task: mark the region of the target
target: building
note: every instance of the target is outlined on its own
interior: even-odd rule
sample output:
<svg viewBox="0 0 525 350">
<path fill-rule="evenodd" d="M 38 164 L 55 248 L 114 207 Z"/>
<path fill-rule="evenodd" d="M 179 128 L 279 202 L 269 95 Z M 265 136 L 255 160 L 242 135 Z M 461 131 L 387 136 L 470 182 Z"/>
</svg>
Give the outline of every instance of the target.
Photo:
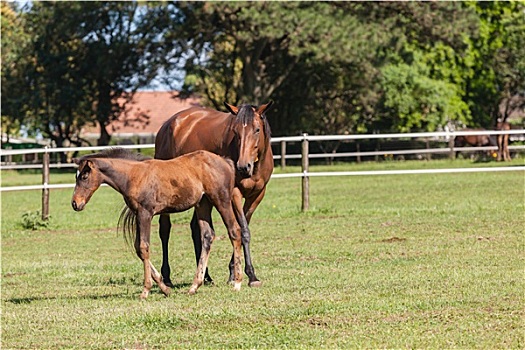
<svg viewBox="0 0 525 350">
<path fill-rule="evenodd" d="M 124 111 L 119 118 L 108 125 L 107 129 L 111 136 L 111 142 L 117 144 L 145 144 L 154 143 L 156 133 L 164 122 L 179 111 L 195 106 L 199 106 L 199 98 L 179 98 L 178 92 L 170 91 L 139 91 L 134 94 L 133 100 L 126 104 Z M 81 133 L 81 137 L 95 144 L 100 136 L 100 128 L 98 124 L 95 126 L 87 126 L 82 129 Z"/>
</svg>

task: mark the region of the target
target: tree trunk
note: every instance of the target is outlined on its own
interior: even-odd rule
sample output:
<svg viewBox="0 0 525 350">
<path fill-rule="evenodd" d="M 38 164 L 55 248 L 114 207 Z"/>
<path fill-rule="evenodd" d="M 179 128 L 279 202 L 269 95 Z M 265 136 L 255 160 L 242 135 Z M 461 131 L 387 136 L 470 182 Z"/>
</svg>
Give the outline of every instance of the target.
<svg viewBox="0 0 525 350">
<path fill-rule="evenodd" d="M 100 146 L 104 146 L 109 145 L 110 139 L 111 139 L 111 135 L 107 132 L 106 128 L 103 124 L 99 122 L 100 128 L 100 137 L 97 141 L 97 145 Z"/>
</svg>

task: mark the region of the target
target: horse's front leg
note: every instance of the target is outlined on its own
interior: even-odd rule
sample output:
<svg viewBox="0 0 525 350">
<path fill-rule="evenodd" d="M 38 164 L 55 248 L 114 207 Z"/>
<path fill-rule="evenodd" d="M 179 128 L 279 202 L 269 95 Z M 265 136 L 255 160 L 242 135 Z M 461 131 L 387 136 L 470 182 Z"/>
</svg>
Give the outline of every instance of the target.
<svg viewBox="0 0 525 350">
<path fill-rule="evenodd" d="M 159 218 L 159 235 L 161 240 L 162 250 L 162 262 L 161 271 L 163 280 L 166 285 L 170 287 L 174 287 L 170 278 L 171 270 L 169 264 L 169 251 L 168 246 L 170 234 L 171 227 L 170 214 L 161 214 Z"/>
<path fill-rule="evenodd" d="M 503 135 L 498 135 L 497 142 L 498 149 L 497 156 L 497 161 L 501 161 L 503 156 L 503 146 L 504 144 L 503 139 Z"/>
<path fill-rule="evenodd" d="M 248 225 L 248 221 L 244 213 L 242 202 L 242 195 L 239 189 L 237 187 L 233 189 L 232 198 L 232 204 L 235 215 L 236 218 L 241 230 L 241 240 L 244 252 L 245 266 L 245 272 L 249 279 L 249 287 L 258 287 L 262 284 L 258 279 L 255 274 L 251 259 L 250 248 L 249 248 L 251 237 L 250 231 Z M 229 266 L 230 273 L 229 280 L 230 284 L 234 279 L 234 256 L 232 255 Z M 260 194 L 253 198 L 257 199 L 260 198 L 256 206 L 260 203 L 264 194 Z M 248 198 L 246 201 L 250 202 Z"/>
<path fill-rule="evenodd" d="M 512 160 L 510 156 L 510 152 L 508 146 L 509 139 L 509 135 L 507 133 L 504 138 L 504 160 L 506 161 L 510 161 Z"/>
</svg>

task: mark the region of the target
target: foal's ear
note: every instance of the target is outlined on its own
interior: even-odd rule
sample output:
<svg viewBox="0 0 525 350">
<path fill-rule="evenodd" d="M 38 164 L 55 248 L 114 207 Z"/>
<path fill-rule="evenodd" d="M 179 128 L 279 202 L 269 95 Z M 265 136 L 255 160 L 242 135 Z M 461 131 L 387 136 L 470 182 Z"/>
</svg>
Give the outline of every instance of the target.
<svg viewBox="0 0 525 350">
<path fill-rule="evenodd" d="M 273 101 L 271 100 L 266 104 L 264 104 L 260 106 L 257 110 L 257 113 L 262 116 L 265 112 L 269 110 L 273 104 Z"/>
<path fill-rule="evenodd" d="M 231 105 L 226 102 L 224 102 L 224 104 L 229 111 L 234 115 L 237 115 L 239 110 L 238 107 Z"/>
</svg>

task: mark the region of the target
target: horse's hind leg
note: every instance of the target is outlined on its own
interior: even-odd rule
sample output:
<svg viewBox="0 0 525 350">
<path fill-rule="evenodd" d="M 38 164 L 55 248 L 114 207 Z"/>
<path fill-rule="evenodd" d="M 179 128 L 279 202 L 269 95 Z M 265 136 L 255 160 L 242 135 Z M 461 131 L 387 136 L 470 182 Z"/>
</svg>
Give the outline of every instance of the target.
<svg viewBox="0 0 525 350">
<path fill-rule="evenodd" d="M 192 239 L 194 246 L 195 256 L 197 265 L 199 264 L 202 248 L 201 230 L 199 224 L 196 212 L 195 208 L 190 225 L 191 230 L 192 234 Z M 208 272 L 208 268 L 206 268 L 204 279 L 204 283 L 209 284 L 213 284 L 213 281 L 211 277 Z M 213 231 L 213 225 L 210 218 L 210 226 Z"/>
<path fill-rule="evenodd" d="M 170 278 L 171 270 L 169 264 L 169 250 L 168 246 L 170 234 L 171 227 L 171 223 L 169 214 L 161 214 L 159 218 L 159 235 L 161 240 L 162 250 L 162 261 L 161 272 L 164 283 L 170 287 L 174 287 Z"/>
<path fill-rule="evenodd" d="M 205 273 L 207 266 L 212 243 L 215 237 L 215 233 L 211 224 L 211 212 L 212 208 L 211 204 L 207 198 L 205 196 L 195 208 L 194 216 L 198 225 L 201 237 L 201 247 L 198 261 L 197 268 L 192 286 L 190 287 L 189 294 L 195 294 L 198 288 L 203 284 Z"/>
</svg>

